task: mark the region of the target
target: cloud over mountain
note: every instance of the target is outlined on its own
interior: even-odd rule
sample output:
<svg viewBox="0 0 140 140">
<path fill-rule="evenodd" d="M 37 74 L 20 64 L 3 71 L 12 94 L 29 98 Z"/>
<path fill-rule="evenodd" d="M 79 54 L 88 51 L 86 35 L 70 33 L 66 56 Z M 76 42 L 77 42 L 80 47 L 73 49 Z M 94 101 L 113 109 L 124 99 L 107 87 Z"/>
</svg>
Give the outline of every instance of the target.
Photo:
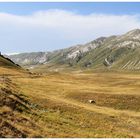
<svg viewBox="0 0 140 140">
<path fill-rule="evenodd" d="M 14 15 L 6 13 L 0 13 L 0 33 L 1 51 L 6 53 L 34 51 L 38 51 L 53 50 L 62 48 L 70 46 L 77 43 L 84 43 L 94 39 L 101 36 L 108 36 L 114 34 L 121 34 L 126 32 L 135 28 L 140 28 L 140 15 L 112 15 L 92 13 L 87 15 L 82 15 L 78 13 L 74 12 L 67 11 L 63 10 L 53 9 L 51 10 L 43 11 L 39 11 L 30 15 L 22 16 L 24 15 Z"/>
</svg>

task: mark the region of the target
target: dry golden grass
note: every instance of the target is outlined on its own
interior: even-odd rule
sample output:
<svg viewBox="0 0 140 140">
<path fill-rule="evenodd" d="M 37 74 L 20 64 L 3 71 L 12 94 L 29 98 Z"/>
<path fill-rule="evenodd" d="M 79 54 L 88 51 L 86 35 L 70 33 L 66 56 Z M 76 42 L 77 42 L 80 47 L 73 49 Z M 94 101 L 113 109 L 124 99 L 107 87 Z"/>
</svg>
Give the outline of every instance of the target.
<svg viewBox="0 0 140 140">
<path fill-rule="evenodd" d="M 36 134 L 38 136 L 46 137 L 140 137 L 140 75 L 138 74 L 127 73 L 103 72 L 105 73 L 97 72 L 92 73 L 90 72 L 55 72 L 43 74 L 39 75 L 35 74 L 24 73 L 15 71 L 10 75 L 10 71 L 5 71 L 8 76 L 16 85 L 18 87 L 19 93 L 28 98 L 28 100 L 33 104 L 29 106 L 37 113 L 36 115 L 25 113 L 24 112 L 24 116 L 35 122 L 38 127 L 41 131 L 38 130 L 34 131 L 30 127 L 30 138 Z M 88 101 L 90 99 L 95 100 L 96 104 L 89 104 Z M 20 125 L 18 124 L 18 128 L 20 129 Z"/>
<path fill-rule="evenodd" d="M 31 101 L 43 107 L 48 112 L 44 112 L 40 115 L 44 117 L 44 119 L 41 123 L 48 137 L 140 137 L 140 114 L 139 110 L 140 96 L 139 92 L 140 90 L 140 74 L 122 73 L 96 73 L 80 73 L 76 72 L 62 73 L 54 72 L 41 75 L 25 75 L 21 77 L 19 76 L 14 78 L 14 81 L 18 86 L 23 94 L 29 97 Z M 89 104 L 87 100 L 92 99 L 96 101 L 96 104 Z"/>
</svg>

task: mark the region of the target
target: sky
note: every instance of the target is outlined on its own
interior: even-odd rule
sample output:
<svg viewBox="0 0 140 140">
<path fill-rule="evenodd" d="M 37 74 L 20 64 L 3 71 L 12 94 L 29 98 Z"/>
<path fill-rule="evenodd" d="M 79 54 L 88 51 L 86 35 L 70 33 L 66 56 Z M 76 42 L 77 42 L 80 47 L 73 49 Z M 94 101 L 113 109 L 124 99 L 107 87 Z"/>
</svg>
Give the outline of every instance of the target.
<svg viewBox="0 0 140 140">
<path fill-rule="evenodd" d="M 9 54 L 26 52 L 49 51 L 65 48 L 75 45 L 79 44 L 83 44 L 102 36 L 118 35 L 123 34 L 129 31 L 140 27 L 140 2 L 135 3 L 103 2 L 92 2 L 88 3 L 84 2 L 57 2 L 59 3 L 50 2 L 38 3 L 34 2 L 30 3 L 22 2 L 5 3 L 0 2 L 0 51 L 5 54 Z"/>
</svg>

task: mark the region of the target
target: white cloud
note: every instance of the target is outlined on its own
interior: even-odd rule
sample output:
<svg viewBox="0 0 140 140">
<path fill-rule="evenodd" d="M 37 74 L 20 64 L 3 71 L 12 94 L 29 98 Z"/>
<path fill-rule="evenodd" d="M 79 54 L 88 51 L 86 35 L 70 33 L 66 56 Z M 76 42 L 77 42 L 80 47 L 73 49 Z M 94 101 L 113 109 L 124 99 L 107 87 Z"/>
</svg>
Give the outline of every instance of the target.
<svg viewBox="0 0 140 140">
<path fill-rule="evenodd" d="M 2 51 L 9 53 L 14 52 L 27 51 L 50 50 L 58 49 L 79 43 L 84 43 L 92 40 L 98 37 L 102 36 L 106 36 L 124 33 L 132 29 L 140 28 L 140 20 L 139 15 L 114 15 L 98 14 L 92 13 L 88 15 L 82 15 L 72 12 L 61 10 L 49 10 L 47 11 L 40 11 L 27 16 L 21 16 L 4 13 L 0 13 L 0 39 Z"/>
</svg>

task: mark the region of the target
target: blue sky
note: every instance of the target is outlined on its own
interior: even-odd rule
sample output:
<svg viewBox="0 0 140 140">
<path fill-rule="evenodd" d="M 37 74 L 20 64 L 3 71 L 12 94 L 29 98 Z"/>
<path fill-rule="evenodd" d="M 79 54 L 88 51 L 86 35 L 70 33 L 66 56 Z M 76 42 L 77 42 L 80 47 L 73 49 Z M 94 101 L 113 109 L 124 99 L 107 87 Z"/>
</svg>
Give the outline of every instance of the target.
<svg viewBox="0 0 140 140">
<path fill-rule="evenodd" d="M 2 2 L 4 3 L 0 3 L 0 12 L 6 12 L 14 14 L 22 15 L 26 15 L 31 14 L 34 12 L 42 10 L 55 9 L 68 10 L 72 11 L 76 11 L 77 13 L 84 14 L 96 13 L 113 14 L 138 14 L 140 11 L 140 2 L 119 2 L 82 2 L 55 2 L 57 3 L 51 2 L 42 2 L 38 3 L 32 2 L 27 3 L 25 2 L 11 2 L 7 3 Z"/>
<path fill-rule="evenodd" d="M 0 50 L 3 53 L 17 53 L 21 52 L 42 51 L 50 51 L 62 48 L 65 48 L 74 45 L 88 42 L 97 38 L 101 36 L 107 36 L 117 34 L 122 34 L 128 31 L 136 28 L 140 28 L 140 3 L 118 3 L 113 3 L 98 2 L 100 3 L 93 2 L 87 3 L 83 2 L 71 3 L 73 2 L 68 3 L 62 2 L 64 3 L 53 3 L 49 2 L 43 3 L 25 3 L 27 2 L 19 3 L 9 3 L 0 3 L 0 43 L 1 41 Z"/>
</svg>

